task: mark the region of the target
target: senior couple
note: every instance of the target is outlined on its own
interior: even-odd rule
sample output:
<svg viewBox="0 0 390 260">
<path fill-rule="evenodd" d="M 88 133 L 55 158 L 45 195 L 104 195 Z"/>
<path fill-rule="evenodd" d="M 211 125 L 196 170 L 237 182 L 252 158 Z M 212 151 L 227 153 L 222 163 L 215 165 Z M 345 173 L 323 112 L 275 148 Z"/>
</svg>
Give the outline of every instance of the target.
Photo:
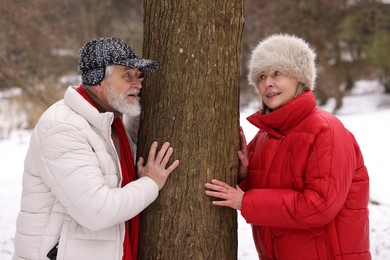
<svg viewBox="0 0 390 260">
<path fill-rule="evenodd" d="M 98 259 L 137 260 L 139 224 L 139 214 L 156 199 L 168 177 L 179 165 L 178 159 L 168 163 L 174 151 L 168 142 L 162 144 L 152 143 L 147 159 L 140 158 L 135 164 L 135 143 L 138 124 L 135 119 L 140 115 L 139 91 L 142 87 L 143 73 L 158 71 L 157 61 L 139 58 L 128 44 L 117 38 L 99 38 L 89 42 L 80 49 L 79 61 L 82 83 L 79 87 L 68 87 L 63 98 L 45 111 L 33 131 L 25 161 L 21 207 L 17 222 L 14 259 Z M 249 64 L 249 82 L 257 91 L 263 107 L 247 119 L 260 130 L 248 145 L 242 129 L 240 133 L 241 147 L 238 153 L 240 164 L 237 187 L 232 187 L 220 180 L 213 180 L 205 184 L 205 195 L 216 198 L 212 204 L 237 209 L 252 227 L 254 241 L 260 259 L 371 259 L 369 248 L 369 222 L 368 217 L 369 179 L 359 147 L 353 136 L 336 117 L 316 107 L 316 100 L 313 93 L 316 77 L 315 52 L 303 39 L 287 34 L 276 34 L 263 39 L 253 51 Z"/>
</svg>

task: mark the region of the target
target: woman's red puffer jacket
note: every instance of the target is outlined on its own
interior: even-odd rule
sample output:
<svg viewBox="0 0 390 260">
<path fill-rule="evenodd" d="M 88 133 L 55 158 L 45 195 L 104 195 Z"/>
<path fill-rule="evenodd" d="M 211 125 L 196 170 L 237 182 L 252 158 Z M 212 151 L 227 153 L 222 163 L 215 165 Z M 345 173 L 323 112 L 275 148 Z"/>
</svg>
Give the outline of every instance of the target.
<svg viewBox="0 0 390 260">
<path fill-rule="evenodd" d="M 335 116 L 316 107 L 316 101 L 312 92 L 305 92 L 283 107 L 265 115 L 259 111 L 247 119 L 260 130 L 248 146 L 250 164 L 248 176 L 239 184 L 245 192 L 240 213 L 252 227 L 255 244 L 261 259 L 347 259 L 355 260 L 371 259 L 369 248 L 369 221 L 368 217 L 369 187 L 369 177 L 358 145 L 354 137 Z"/>
</svg>

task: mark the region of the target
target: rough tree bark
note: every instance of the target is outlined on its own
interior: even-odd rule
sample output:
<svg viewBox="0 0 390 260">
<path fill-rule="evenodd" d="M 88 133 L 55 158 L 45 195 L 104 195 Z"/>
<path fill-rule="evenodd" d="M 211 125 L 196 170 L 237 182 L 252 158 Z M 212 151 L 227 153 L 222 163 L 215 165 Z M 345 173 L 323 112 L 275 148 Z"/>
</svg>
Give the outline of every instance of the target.
<svg viewBox="0 0 390 260">
<path fill-rule="evenodd" d="M 138 155 L 146 158 L 151 143 L 156 140 L 160 143 L 168 140 L 174 148 L 174 158 L 181 161 L 179 168 L 172 174 L 157 200 L 146 210 L 142 213 L 140 235 L 139 259 L 237 259 L 237 214 L 235 210 L 212 206 L 209 199 L 204 194 L 204 183 L 214 178 L 225 181 L 232 185 L 236 184 L 238 164 L 237 153 L 239 146 L 239 80 L 241 43 L 244 19 L 244 0 L 227 0 L 223 1 L 207 0 L 200 1 L 180 0 L 144 0 L 144 31 L 143 56 L 157 60 L 160 64 L 160 71 L 147 75 L 143 89 L 142 99 L 143 111 L 141 118 L 138 145 Z"/>
</svg>

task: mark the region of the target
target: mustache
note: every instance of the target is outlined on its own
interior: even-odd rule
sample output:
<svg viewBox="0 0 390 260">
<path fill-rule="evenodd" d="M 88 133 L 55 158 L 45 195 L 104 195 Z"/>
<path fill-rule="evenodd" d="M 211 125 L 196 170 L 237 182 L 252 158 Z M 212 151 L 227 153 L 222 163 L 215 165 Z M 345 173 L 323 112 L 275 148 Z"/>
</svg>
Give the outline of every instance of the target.
<svg viewBox="0 0 390 260">
<path fill-rule="evenodd" d="M 136 88 L 131 88 L 127 93 L 127 95 L 138 96 L 140 93 L 140 89 Z"/>
</svg>

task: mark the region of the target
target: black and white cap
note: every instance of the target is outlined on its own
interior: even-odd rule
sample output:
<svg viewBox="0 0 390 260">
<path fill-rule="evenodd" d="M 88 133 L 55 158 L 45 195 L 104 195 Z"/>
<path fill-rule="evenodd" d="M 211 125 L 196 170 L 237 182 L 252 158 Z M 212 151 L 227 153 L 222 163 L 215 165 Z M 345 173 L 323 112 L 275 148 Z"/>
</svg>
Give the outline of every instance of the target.
<svg viewBox="0 0 390 260">
<path fill-rule="evenodd" d="M 89 85 L 94 85 L 98 84 L 103 80 L 105 73 L 105 66 L 115 64 L 133 68 L 137 68 L 142 72 L 154 72 L 158 70 L 158 64 L 156 61 L 148 59 L 139 59 L 137 55 L 131 47 L 124 41 L 118 38 L 111 37 L 109 38 L 101 38 L 93 40 L 87 43 L 80 49 L 79 56 L 79 62 L 78 67 L 81 73 L 82 84 Z"/>
</svg>

